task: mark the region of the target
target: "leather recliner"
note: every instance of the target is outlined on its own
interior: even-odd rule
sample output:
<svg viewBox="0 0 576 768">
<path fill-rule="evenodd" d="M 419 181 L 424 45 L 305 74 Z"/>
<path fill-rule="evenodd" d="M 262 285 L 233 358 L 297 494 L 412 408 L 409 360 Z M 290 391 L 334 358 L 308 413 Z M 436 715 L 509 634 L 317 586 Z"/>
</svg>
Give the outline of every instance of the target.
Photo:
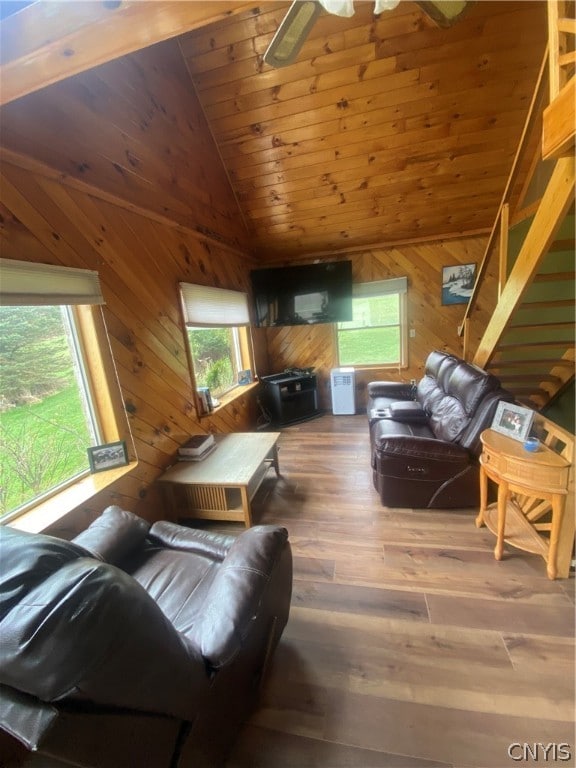
<svg viewBox="0 0 576 768">
<path fill-rule="evenodd" d="M 259 683 L 289 616 L 292 582 L 292 558 L 286 529 L 274 526 L 256 526 L 235 537 L 191 529 L 168 522 L 150 523 L 113 505 L 72 541 L 27 533 L 4 526 L 0 530 L 0 727 L 30 748 L 81 765 L 105 765 L 101 755 L 105 739 L 114 739 L 129 721 L 129 758 L 119 757 L 112 745 L 111 765 L 163 765 L 156 756 L 135 757 L 139 744 L 146 744 L 157 724 L 168 744 L 166 765 L 219 766 L 236 732 L 256 701 Z M 61 754 L 80 740 L 79 732 L 88 733 L 88 745 L 76 745 L 76 754 Z M 58 733 L 59 723 L 65 722 L 66 734 Z"/>
<path fill-rule="evenodd" d="M 481 451 L 480 433 L 490 426 L 499 401 L 513 402 L 513 396 L 501 387 L 499 380 L 491 374 L 452 355 L 434 350 L 428 357 L 425 366 L 425 374 L 416 386 L 393 382 L 369 382 L 368 387 L 368 407 L 374 487 L 379 492 L 383 506 L 404 508 L 448 508 L 477 506 L 479 502 L 479 470 L 478 457 Z"/>
</svg>

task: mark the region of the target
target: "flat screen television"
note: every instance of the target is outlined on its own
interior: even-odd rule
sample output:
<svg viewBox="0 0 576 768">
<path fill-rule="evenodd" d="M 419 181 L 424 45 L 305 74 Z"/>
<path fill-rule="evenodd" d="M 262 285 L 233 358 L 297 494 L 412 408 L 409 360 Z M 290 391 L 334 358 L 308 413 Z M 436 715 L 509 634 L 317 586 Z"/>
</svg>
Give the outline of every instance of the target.
<svg viewBox="0 0 576 768">
<path fill-rule="evenodd" d="M 268 327 L 338 322 L 352 320 L 352 261 L 339 261 L 305 265 L 251 270 L 251 277 L 255 309 L 256 325 L 260 327 Z"/>
</svg>

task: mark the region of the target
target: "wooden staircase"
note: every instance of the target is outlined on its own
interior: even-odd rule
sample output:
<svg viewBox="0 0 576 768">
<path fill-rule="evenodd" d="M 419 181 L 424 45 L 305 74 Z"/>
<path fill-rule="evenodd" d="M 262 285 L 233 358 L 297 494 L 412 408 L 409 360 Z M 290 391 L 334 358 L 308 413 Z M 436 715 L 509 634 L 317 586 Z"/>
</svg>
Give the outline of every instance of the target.
<svg viewBox="0 0 576 768">
<path fill-rule="evenodd" d="M 460 331 L 463 341 L 463 356 L 474 363 L 495 373 L 520 402 L 538 410 L 545 406 L 574 379 L 575 239 L 574 197 L 575 181 L 574 142 L 574 41 L 576 26 L 566 15 L 575 4 L 549 0 L 550 42 L 514 163 Z M 491 318 L 487 324 L 475 321 L 475 316 Z"/>
</svg>

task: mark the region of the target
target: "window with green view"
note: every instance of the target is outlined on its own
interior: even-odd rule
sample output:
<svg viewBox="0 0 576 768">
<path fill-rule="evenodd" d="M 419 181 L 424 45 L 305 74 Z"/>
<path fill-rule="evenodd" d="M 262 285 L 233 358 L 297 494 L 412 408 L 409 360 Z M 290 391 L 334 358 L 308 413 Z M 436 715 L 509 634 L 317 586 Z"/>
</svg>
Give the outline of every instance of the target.
<svg viewBox="0 0 576 768">
<path fill-rule="evenodd" d="M 389 293 L 382 293 L 375 295 L 355 295 L 352 302 L 353 308 L 353 320 L 337 323 L 337 333 L 339 364 L 343 366 L 400 365 L 404 363 L 405 337 L 406 332 L 404 291 Z M 364 286 L 374 286 L 363 290 L 369 293 L 378 289 L 385 281 L 379 283 L 365 284 L 355 287 L 361 291 Z"/>
<path fill-rule="evenodd" d="M 7 516 L 37 500 L 65 483 L 89 470 L 87 447 L 98 442 L 98 433 L 94 415 L 89 404 L 89 395 L 71 309 L 64 306 L 1 306 L 0 311 L 0 440 L 2 455 L 0 466 L 0 516 Z"/>
<path fill-rule="evenodd" d="M 219 397 L 237 385 L 238 372 L 241 368 L 238 329 L 233 327 L 187 327 L 187 333 L 194 369 L 197 387 L 208 387 L 212 395 Z"/>
</svg>

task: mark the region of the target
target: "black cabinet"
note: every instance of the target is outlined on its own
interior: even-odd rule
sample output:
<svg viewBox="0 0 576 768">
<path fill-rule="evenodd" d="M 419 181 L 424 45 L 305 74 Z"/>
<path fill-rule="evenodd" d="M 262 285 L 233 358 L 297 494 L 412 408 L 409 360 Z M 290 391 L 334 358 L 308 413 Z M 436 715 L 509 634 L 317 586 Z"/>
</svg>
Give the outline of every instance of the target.
<svg viewBox="0 0 576 768">
<path fill-rule="evenodd" d="M 316 374 L 302 374 L 290 372 L 280 374 L 261 377 L 261 381 L 263 385 L 262 397 L 262 404 L 275 425 L 283 425 L 310 418 L 319 415 Z"/>
</svg>

